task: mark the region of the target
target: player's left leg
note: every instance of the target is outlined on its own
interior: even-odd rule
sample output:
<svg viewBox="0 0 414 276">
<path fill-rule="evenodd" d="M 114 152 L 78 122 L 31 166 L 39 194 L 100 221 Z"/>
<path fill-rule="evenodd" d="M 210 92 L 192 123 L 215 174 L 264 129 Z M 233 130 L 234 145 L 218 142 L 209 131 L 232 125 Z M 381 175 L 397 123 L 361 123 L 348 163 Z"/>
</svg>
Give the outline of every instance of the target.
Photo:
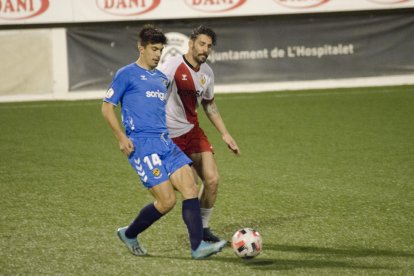
<svg viewBox="0 0 414 276">
<path fill-rule="evenodd" d="M 226 245 L 226 241 L 221 241 L 212 243 L 208 243 L 202 240 L 203 236 L 202 229 L 202 223 L 200 211 L 200 204 L 197 196 L 198 192 L 190 167 L 187 165 L 175 171 L 170 177 L 172 184 L 183 196 L 182 211 L 182 216 L 188 231 L 190 240 L 192 253 L 191 254 L 193 259 L 201 259 L 206 258 L 221 251 L 222 248 Z"/>
<path fill-rule="evenodd" d="M 199 153 L 194 153 L 189 155 L 193 162 L 193 166 L 204 185 L 202 193 L 200 199 L 201 207 L 209 209 L 214 207 L 216 201 L 218 190 L 219 176 L 217 166 L 212 152 L 203 152 Z"/>
<path fill-rule="evenodd" d="M 197 249 L 202 239 L 202 227 L 199 200 L 197 196 L 198 194 L 198 190 L 196 185 L 192 174 L 191 169 L 187 164 L 174 172 L 170 176 L 171 182 L 175 189 L 181 193 L 183 199 L 182 206 L 182 216 L 188 230 L 192 250 Z"/>
<path fill-rule="evenodd" d="M 210 242 L 217 242 L 221 240 L 212 233 L 209 227 L 209 221 L 212 214 L 214 205 L 216 201 L 218 190 L 219 176 L 217 166 L 212 152 L 208 151 L 207 152 L 195 153 L 191 154 L 190 157 L 193 161 L 193 166 L 203 183 L 203 187 L 200 196 L 200 200 L 201 212 L 203 224 L 203 240 Z"/>
</svg>

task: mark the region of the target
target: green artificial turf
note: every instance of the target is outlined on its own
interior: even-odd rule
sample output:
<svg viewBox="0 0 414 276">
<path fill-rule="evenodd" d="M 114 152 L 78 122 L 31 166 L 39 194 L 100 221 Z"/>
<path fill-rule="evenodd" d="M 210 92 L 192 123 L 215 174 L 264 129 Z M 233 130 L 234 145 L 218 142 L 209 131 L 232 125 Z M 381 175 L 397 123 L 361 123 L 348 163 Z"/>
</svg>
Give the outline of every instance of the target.
<svg viewBox="0 0 414 276">
<path fill-rule="evenodd" d="M 215 149 L 221 180 L 218 199 L 210 225 L 217 234 L 229 240 L 236 230 L 243 227 L 255 227 L 263 236 L 263 251 L 257 258 L 246 261 L 237 258 L 229 247 L 207 260 L 197 261 L 192 260 L 185 226 L 181 219 L 181 204 L 140 236 L 151 257 L 136 257 L 130 254 L 114 233 L 117 228 L 128 224 L 142 207 L 153 200 L 143 187 L 127 161 L 119 151 L 116 140 L 100 114 L 100 101 L 0 103 L 0 215 L 0 275 L 261 275 L 284 274 L 323 275 L 341 274 L 356 275 L 414 275 L 414 86 L 341 89 L 244 94 L 217 94 L 216 101 L 229 130 L 238 143 L 243 155 L 239 158 L 233 156 L 200 110 L 200 120 Z"/>
</svg>

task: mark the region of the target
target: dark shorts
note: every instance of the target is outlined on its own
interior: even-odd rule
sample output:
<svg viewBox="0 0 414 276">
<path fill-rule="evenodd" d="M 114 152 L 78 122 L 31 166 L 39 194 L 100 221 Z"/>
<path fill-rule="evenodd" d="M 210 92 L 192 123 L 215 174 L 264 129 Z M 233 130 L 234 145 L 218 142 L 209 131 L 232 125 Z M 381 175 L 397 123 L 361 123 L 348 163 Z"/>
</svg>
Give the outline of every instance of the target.
<svg viewBox="0 0 414 276">
<path fill-rule="evenodd" d="M 197 125 L 196 125 L 187 133 L 178 137 L 172 138 L 172 139 L 177 146 L 188 156 L 194 153 L 209 152 L 214 152 L 213 148 L 207 137 L 202 129 Z"/>
</svg>

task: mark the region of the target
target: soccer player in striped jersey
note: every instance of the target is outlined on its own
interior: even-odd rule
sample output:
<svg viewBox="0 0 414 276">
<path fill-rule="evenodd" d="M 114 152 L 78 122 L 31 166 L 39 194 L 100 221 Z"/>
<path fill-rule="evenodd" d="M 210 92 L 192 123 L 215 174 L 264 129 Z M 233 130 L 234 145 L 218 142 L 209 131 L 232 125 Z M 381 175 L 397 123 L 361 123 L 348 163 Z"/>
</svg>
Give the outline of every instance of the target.
<svg viewBox="0 0 414 276">
<path fill-rule="evenodd" d="M 138 240 L 138 235 L 171 210 L 176 202 L 175 189 L 181 193 L 183 199 L 182 208 L 182 217 L 186 225 L 189 234 L 192 258 L 199 259 L 207 257 L 218 252 L 225 246 L 226 242 L 219 242 L 212 244 L 202 241 L 202 224 L 198 191 L 190 166 L 191 160 L 169 139 L 166 123 L 165 109 L 168 80 L 166 76 L 156 69 L 167 38 L 161 31 L 151 26 L 145 26 L 139 34 L 140 40 L 138 46 L 140 54 L 138 60 L 118 70 L 103 101 L 102 112 L 119 143 L 120 149 L 127 157 L 130 163 L 139 176 L 143 184 L 156 200 L 143 208 L 129 226 L 119 228 L 117 234 L 132 254 L 139 256 L 146 255 L 147 252 Z M 122 122 L 125 128 L 125 134 L 113 109 L 121 102 Z"/>
<path fill-rule="evenodd" d="M 190 157 L 193 162 L 194 175 L 200 177 L 203 183 L 203 188 L 200 198 L 201 210 L 203 225 L 203 241 L 216 242 L 221 240 L 209 229 L 209 221 L 217 197 L 219 177 L 217 166 L 213 154 L 213 147 L 199 125 L 197 114 L 197 108 L 201 105 L 210 121 L 221 135 L 223 140 L 236 155 L 240 154 L 239 148 L 227 129 L 224 123 L 214 100 L 214 73 L 206 61 L 216 42 L 216 35 L 213 30 L 204 26 L 199 26 L 192 31 L 189 42 L 189 48 L 187 53 L 183 55 L 172 57 L 160 66 L 160 70 L 170 79 L 168 91 L 166 111 L 167 115 L 167 126 L 174 143 Z"/>
</svg>

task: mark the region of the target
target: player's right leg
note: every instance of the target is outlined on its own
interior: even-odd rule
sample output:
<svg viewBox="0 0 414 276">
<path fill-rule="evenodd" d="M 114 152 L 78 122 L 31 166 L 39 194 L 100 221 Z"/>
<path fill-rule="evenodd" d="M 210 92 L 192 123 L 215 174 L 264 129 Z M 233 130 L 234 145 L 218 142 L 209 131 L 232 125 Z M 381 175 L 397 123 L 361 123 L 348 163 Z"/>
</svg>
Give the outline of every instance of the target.
<svg viewBox="0 0 414 276">
<path fill-rule="evenodd" d="M 149 160 L 160 160 L 156 150 L 158 149 L 157 145 L 161 143 L 156 139 L 151 140 L 147 139 L 144 141 L 137 141 L 141 138 L 136 138 L 132 140 L 136 149 L 128 158 L 131 165 L 135 169 L 143 184 L 151 193 L 154 197 L 156 201 L 142 208 L 136 217 L 129 226 L 125 227 L 119 228 L 117 233 L 119 237 L 125 244 L 133 255 L 146 255 L 146 251 L 138 241 L 138 235 L 144 231 L 174 207 L 176 199 L 174 190 L 169 179 L 168 174 L 161 161 L 149 164 Z M 148 143 L 152 142 L 151 147 L 154 152 L 149 155 L 145 152 L 140 152 L 138 145 L 146 141 Z M 147 159 L 147 163 L 143 161 Z"/>
<path fill-rule="evenodd" d="M 138 238 L 139 237 L 134 237 L 128 238 L 125 233 L 128 228 L 127 225 L 126 227 L 122 227 L 117 230 L 117 234 L 120 239 L 127 247 L 130 252 L 134 255 L 139 256 L 143 256 L 147 255 L 147 250 L 139 243 Z"/>
<path fill-rule="evenodd" d="M 119 228 L 117 232 L 118 236 L 127 247 L 132 254 L 139 256 L 147 255 L 147 252 L 138 239 L 138 235 L 144 231 L 174 207 L 176 200 L 174 190 L 169 180 L 152 187 L 149 190 L 155 199 L 155 202 L 147 205 L 140 211 L 138 215 L 130 225 L 126 227 Z"/>
</svg>

